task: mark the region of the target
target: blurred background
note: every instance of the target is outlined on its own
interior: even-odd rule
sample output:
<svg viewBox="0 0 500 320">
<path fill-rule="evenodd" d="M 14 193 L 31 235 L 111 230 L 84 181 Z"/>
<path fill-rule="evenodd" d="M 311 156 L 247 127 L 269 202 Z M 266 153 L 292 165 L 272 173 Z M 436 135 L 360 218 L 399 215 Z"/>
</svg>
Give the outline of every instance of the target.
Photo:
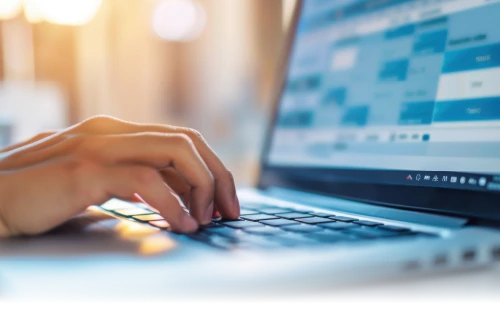
<svg viewBox="0 0 500 320">
<path fill-rule="evenodd" d="M 0 145 L 4 146 L 30 137 L 41 131 L 62 128 L 97 114 L 105 114 L 136 122 L 153 122 L 192 127 L 200 131 L 234 173 L 239 186 L 251 185 L 255 182 L 259 155 L 272 106 L 273 92 L 286 32 L 295 6 L 296 0 L 0 0 Z"/>
</svg>

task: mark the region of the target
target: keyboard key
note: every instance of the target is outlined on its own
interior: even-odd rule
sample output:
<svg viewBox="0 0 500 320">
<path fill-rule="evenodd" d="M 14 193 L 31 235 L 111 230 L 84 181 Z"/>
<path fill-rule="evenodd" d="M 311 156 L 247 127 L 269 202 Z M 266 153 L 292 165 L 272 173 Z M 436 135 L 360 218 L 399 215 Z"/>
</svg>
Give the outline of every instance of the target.
<svg viewBox="0 0 500 320">
<path fill-rule="evenodd" d="M 350 234 L 364 238 L 378 238 L 385 237 L 398 236 L 402 234 L 398 232 L 397 232 L 380 229 L 366 228 L 359 228 L 355 229 L 349 229 L 345 231 L 346 233 Z"/>
<path fill-rule="evenodd" d="M 236 243 L 236 248 L 247 249 L 256 249 L 254 248 L 263 249 L 273 249 L 278 248 L 283 246 L 278 242 L 273 240 L 276 238 L 274 236 L 270 237 L 269 235 L 263 236 L 255 234 L 247 234 L 242 240 Z"/>
<path fill-rule="evenodd" d="M 379 226 L 379 229 L 388 230 L 388 231 L 403 232 L 408 232 L 411 230 L 408 228 L 400 227 L 396 226 L 384 225 L 383 226 Z"/>
<path fill-rule="evenodd" d="M 113 211 L 123 209 L 132 209 L 136 208 L 135 204 L 134 204 L 117 199 L 111 199 L 105 203 L 100 206 L 102 208 L 109 211 Z"/>
<path fill-rule="evenodd" d="M 284 230 L 292 232 L 304 233 L 319 232 L 323 231 L 324 229 L 321 228 L 316 226 L 305 224 L 301 224 L 297 225 L 292 225 L 283 227 Z"/>
<path fill-rule="evenodd" d="M 358 219 L 342 216 L 333 216 L 335 217 L 330 218 L 336 221 L 347 222 L 353 222 L 358 220 Z"/>
<path fill-rule="evenodd" d="M 233 248 L 234 247 L 234 243 L 233 239 L 226 237 L 215 235 L 210 235 L 207 241 L 202 241 L 208 244 L 222 249 L 229 250 Z"/>
<path fill-rule="evenodd" d="M 149 221 L 149 224 L 155 227 L 163 229 L 168 229 L 170 226 L 167 221 L 163 220 L 158 220 L 156 221 Z"/>
<path fill-rule="evenodd" d="M 377 226 L 381 226 L 384 224 L 380 223 L 371 221 L 361 220 L 357 220 L 359 221 L 354 221 L 353 223 L 364 226 L 373 227 Z"/>
<path fill-rule="evenodd" d="M 346 234 L 340 232 L 332 231 L 324 231 L 326 232 L 314 233 L 306 234 L 306 236 L 312 239 L 316 240 L 320 242 L 324 242 L 328 243 L 333 242 L 348 241 L 352 241 L 353 239 L 352 237 Z"/>
<path fill-rule="evenodd" d="M 323 223 L 319 225 L 321 228 L 325 228 L 333 230 L 343 230 L 353 228 L 357 228 L 361 227 L 352 223 L 338 222 L 331 222 L 329 223 Z"/>
<path fill-rule="evenodd" d="M 249 228 L 248 230 L 244 230 L 247 232 L 252 234 L 265 235 L 269 236 L 274 235 L 282 234 L 285 232 L 279 228 L 275 227 L 263 226 L 265 227 L 253 228 Z"/>
<path fill-rule="evenodd" d="M 313 216 L 322 217 L 334 217 L 335 215 L 327 213 L 319 212 L 312 212 L 311 214 L 315 215 Z"/>
<path fill-rule="evenodd" d="M 291 212 L 293 213 L 289 213 L 275 214 L 276 217 L 278 217 L 286 219 L 297 219 L 313 217 L 311 214 L 295 212 Z"/>
<path fill-rule="evenodd" d="M 262 214 L 253 214 L 249 215 L 241 216 L 242 219 L 252 221 L 268 220 L 272 219 L 276 219 L 278 218 L 272 215 Z"/>
<path fill-rule="evenodd" d="M 279 207 L 272 205 L 260 203 L 240 203 L 240 207 L 244 209 L 255 210 L 269 208 L 279 208 Z"/>
<path fill-rule="evenodd" d="M 253 214 L 257 214 L 260 213 L 256 210 L 250 209 L 241 209 L 240 212 L 241 215 Z"/>
<path fill-rule="evenodd" d="M 122 209 L 114 210 L 114 212 L 120 215 L 129 217 L 131 216 L 144 215 L 148 215 L 156 213 L 146 208 L 136 208 L 138 207 L 134 208 Z"/>
<path fill-rule="evenodd" d="M 147 215 L 143 215 L 133 216 L 133 218 L 140 221 L 147 222 L 157 220 L 164 220 L 164 219 L 161 215 L 155 214 L 149 214 Z"/>
<path fill-rule="evenodd" d="M 262 227 L 262 224 L 256 222 L 250 221 L 240 220 L 242 221 L 231 221 L 221 222 L 222 225 L 228 226 L 232 228 L 236 228 L 238 229 L 256 227 Z M 273 221 L 275 220 L 271 220 L 269 221 Z"/>
<path fill-rule="evenodd" d="M 228 227 L 220 227 L 216 228 L 210 228 L 205 230 L 206 233 L 211 234 L 216 234 L 220 236 L 228 238 L 235 239 L 239 238 L 245 235 L 243 231 L 236 229 Z"/>
<path fill-rule="evenodd" d="M 300 223 L 292 220 L 280 219 L 276 219 L 274 220 L 265 220 L 260 223 L 265 224 L 271 226 L 282 226 L 298 224 Z"/>
<path fill-rule="evenodd" d="M 234 219 L 229 219 L 223 218 L 219 221 L 216 221 L 220 223 L 221 222 L 227 222 L 240 221 L 244 221 L 244 220 L 240 218 Z"/>
<path fill-rule="evenodd" d="M 286 247 L 290 247 L 311 246 L 319 244 L 316 240 L 305 237 L 303 234 L 295 233 L 284 233 L 286 234 L 282 234 L 269 238 L 277 242 Z"/>
<path fill-rule="evenodd" d="M 223 226 L 215 222 L 212 222 L 208 224 L 202 226 L 201 228 L 205 229 L 212 228 L 222 227 Z"/>
<path fill-rule="evenodd" d="M 339 231 L 343 230 L 352 229 L 361 228 L 361 227 L 357 225 L 352 223 L 340 222 L 333 222 L 329 223 L 323 223 L 317 226 L 319 226 L 319 227 L 335 231 Z"/>
<path fill-rule="evenodd" d="M 332 220 L 330 219 L 319 217 L 312 217 L 310 218 L 296 219 L 297 221 L 309 224 L 315 224 L 332 222 Z"/>
<path fill-rule="evenodd" d="M 150 210 L 155 213 L 159 213 L 160 212 L 156 209 L 152 207 L 145 203 L 135 203 L 133 204 L 137 206 L 138 207 L 143 208 L 149 210 Z"/>
<path fill-rule="evenodd" d="M 259 212 L 267 214 L 280 214 L 282 213 L 293 212 L 293 210 L 286 208 L 281 208 L 275 207 L 277 208 L 268 208 L 258 209 Z"/>
<path fill-rule="evenodd" d="M 202 231 L 199 231 L 193 234 L 188 234 L 187 237 L 189 237 L 189 238 L 200 242 L 209 243 L 211 235 Z"/>
</svg>

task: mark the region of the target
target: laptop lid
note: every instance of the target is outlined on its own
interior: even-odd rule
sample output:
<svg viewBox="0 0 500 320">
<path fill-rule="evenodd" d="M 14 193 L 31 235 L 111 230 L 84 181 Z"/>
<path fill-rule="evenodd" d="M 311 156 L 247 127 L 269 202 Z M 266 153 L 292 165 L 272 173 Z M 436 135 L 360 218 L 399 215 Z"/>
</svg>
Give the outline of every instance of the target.
<svg viewBox="0 0 500 320">
<path fill-rule="evenodd" d="M 299 0 L 290 39 L 281 87 L 276 102 L 276 110 L 263 153 L 259 188 L 279 187 L 379 204 L 481 219 L 500 220 L 500 31 L 498 24 L 500 1 L 482 0 L 444 0 L 422 1 L 400 0 Z"/>
</svg>

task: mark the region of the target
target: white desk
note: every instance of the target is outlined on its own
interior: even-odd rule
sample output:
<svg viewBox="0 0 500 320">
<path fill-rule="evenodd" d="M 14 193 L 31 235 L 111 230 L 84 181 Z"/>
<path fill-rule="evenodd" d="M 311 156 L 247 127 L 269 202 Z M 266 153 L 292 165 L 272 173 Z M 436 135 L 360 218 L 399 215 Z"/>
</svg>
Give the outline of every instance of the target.
<svg viewBox="0 0 500 320">
<path fill-rule="evenodd" d="M 290 303 L 496 303 L 500 303 L 500 266 L 495 269 L 485 270 L 479 270 L 468 273 L 462 273 L 442 275 L 404 281 L 400 281 L 342 290 L 337 292 L 326 292 L 319 294 L 309 295 L 292 299 L 285 299 L 279 302 Z"/>
</svg>

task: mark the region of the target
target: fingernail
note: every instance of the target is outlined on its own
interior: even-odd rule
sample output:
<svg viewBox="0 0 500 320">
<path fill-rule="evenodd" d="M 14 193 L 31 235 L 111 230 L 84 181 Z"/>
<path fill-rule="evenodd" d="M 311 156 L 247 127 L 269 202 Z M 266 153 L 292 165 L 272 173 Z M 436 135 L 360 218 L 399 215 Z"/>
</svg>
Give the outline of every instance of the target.
<svg viewBox="0 0 500 320">
<path fill-rule="evenodd" d="M 223 218 L 222 217 L 218 210 L 216 205 L 214 205 L 213 208 L 212 221 L 219 221 Z"/>
</svg>

